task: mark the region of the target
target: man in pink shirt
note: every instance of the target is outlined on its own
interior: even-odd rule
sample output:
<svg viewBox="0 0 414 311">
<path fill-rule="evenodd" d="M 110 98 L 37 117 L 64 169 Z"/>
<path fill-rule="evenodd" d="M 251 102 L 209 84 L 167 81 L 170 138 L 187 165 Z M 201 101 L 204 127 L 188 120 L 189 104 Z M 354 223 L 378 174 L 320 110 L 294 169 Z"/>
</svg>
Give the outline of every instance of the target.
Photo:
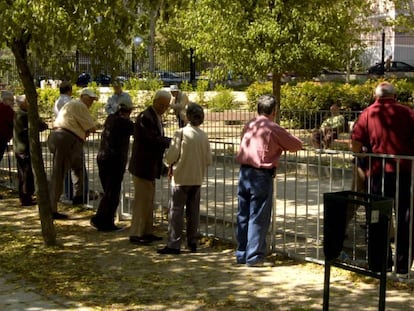
<svg viewBox="0 0 414 311">
<path fill-rule="evenodd" d="M 240 148 L 235 160 L 241 163 L 238 190 L 238 201 L 237 230 L 236 235 L 238 243 L 236 254 L 237 264 L 245 264 L 250 267 L 263 266 L 265 262 L 266 248 L 266 237 L 270 223 L 273 200 L 273 179 L 282 151 L 299 151 L 302 147 L 302 141 L 291 134 L 274 122 L 276 114 L 276 98 L 271 95 L 263 95 L 258 100 L 258 116 L 247 123 L 243 130 Z"/>
</svg>

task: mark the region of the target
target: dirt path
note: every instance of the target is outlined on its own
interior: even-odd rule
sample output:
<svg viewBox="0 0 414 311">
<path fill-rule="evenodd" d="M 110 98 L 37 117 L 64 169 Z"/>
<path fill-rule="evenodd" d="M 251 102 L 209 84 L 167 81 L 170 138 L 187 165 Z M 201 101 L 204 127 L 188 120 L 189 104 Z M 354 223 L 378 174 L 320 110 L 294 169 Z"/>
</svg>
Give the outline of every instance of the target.
<svg viewBox="0 0 414 311">
<path fill-rule="evenodd" d="M 156 253 L 156 248 L 164 246 L 165 241 L 149 246 L 135 246 L 128 242 L 128 229 L 117 233 L 102 233 L 95 230 L 88 224 L 92 211 L 65 206 L 59 208 L 71 215 L 71 220 L 55 222 L 61 247 L 46 249 L 42 244 L 36 207 L 26 208 L 19 207 L 15 198 L 11 195 L 0 202 L 0 269 L 12 273 L 35 288 L 44 295 L 56 297 L 99 310 L 321 310 L 323 299 L 323 266 L 309 263 L 303 263 L 275 256 L 269 258 L 275 262 L 275 267 L 259 268 L 249 268 L 235 264 L 233 247 L 211 238 L 203 238 L 199 251 L 193 254 L 185 250 L 178 256 L 161 256 Z M 340 270 L 334 269 L 331 276 L 331 310 L 377 310 L 379 282 Z M 414 297 L 408 285 L 390 283 L 388 287 L 386 310 L 414 310 Z M 166 228 L 157 228 L 157 233 L 166 237 Z M 129 222 L 121 222 L 122 226 L 128 226 Z"/>
</svg>

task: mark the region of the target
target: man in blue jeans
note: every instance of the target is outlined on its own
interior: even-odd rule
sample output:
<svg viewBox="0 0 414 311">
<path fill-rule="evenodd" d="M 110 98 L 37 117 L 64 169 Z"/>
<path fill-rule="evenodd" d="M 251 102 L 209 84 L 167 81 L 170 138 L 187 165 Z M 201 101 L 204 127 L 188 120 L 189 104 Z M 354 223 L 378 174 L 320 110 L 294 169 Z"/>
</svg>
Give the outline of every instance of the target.
<svg viewBox="0 0 414 311">
<path fill-rule="evenodd" d="M 238 264 L 245 264 L 249 267 L 259 267 L 265 265 L 266 248 L 266 237 L 270 223 L 273 200 L 273 180 L 280 156 L 284 150 L 296 152 L 302 148 L 302 141 L 291 134 L 274 122 L 276 114 L 276 98 L 271 95 L 263 95 L 258 100 L 257 108 L 258 116 L 248 122 L 244 127 L 240 147 L 236 159 L 241 164 L 238 189 L 238 202 L 237 229 L 236 235 L 238 243 L 236 254 L 236 260 Z"/>
</svg>

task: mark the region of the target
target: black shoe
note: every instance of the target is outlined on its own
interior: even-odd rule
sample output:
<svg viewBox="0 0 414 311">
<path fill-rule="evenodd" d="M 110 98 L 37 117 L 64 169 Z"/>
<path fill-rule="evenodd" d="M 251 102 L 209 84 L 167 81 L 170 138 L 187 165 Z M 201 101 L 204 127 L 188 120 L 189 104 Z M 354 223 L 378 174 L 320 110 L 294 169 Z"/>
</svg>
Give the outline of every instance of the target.
<svg viewBox="0 0 414 311">
<path fill-rule="evenodd" d="M 55 219 L 64 220 L 69 218 L 68 215 L 56 212 L 55 211 L 52 215 L 52 218 Z"/>
<path fill-rule="evenodd" d="M 107 232 L 117 232 L 122 231 L 126 228 L 124 227 L 120 227 L 115 225 L 111 225 L 113 226 L 103 227 L 99 228 L 98 231 Z"/>
<path fill-rule="evenodd" d="M 176 255 L 180 254 L 180 249 L 169 248 L 168 246 L 163 247 L 165 248 L 159 249 L 158 248 L 157 253 L 160 254 L 172 254 Z"/>
<path fill-rule="evenodd" d="M 84 200 L 83 196 L 74 196 L 72 200 L 72 204 L 75 205 L 80 205 L 88 203 L 85 201 L 87 200 Z"/>
<path fill-rule="evenodd" d="M 137 236 L 130 236 L 129 239 L 130 243 L 140 245 L 146 245 L 151 243 L 153 241 L 146 238 Z"/>
<path fill-rule="evenodd" d="M 30 200 L 32 201 L 27 201 L 21 202 L 21 206 L 32 206 L 37 205 L 37 201 L 35 200 Z"/>
<path fill-rule="evenodd" d="M 146 234 L 148 235 L 144 235 L 143 238 L 151 241 L 160 241 L 164 238 L 155 235 L 153 234 Z"/>
<path fill-rule="evenodd" d="M 190 243 L 189 242 L 188 247 L 190 250 L 190 252 L 194 253 L 197 252 L 197 244 L 195 243 Z"/>
</svg>

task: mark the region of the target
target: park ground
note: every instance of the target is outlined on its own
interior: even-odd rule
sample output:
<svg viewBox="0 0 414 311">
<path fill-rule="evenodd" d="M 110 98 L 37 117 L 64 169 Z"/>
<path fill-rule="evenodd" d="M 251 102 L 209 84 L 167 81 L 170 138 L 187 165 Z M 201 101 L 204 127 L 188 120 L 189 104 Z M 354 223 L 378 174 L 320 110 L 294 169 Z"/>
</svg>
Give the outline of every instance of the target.
<svg viewBox="0 0 414 311">
<path fill-rule="evenodd" d="M 27 289 L 41 295 L 45 299 L 70 303 L 79 307 L 61 308 L 60 310 L 233 310 L 322 310 L 324 277 L 324 267 L 317 264 L 297 261 L 278 255 L 272 255 L 268 259 L 274 263 L 274 267 L 250 268 L 235 264 L 233 244 L 210 237 L 201 239 L 198 253 L 191 253 L 183 249 L 181 255 L 158 255 L 155 250 L 165 245 L 166 227 L 156 227 L 156 233 L 164 237 L 164 241 L 148 246 L 131 245 L 128 240 L 128 220 L 119 223 L 127 229 L 116 233 L 97 232 L 88 222 L 94 210 L 66 205 L 62 205 L 58 208 L 72 216 L 68 221 L 55 221 L 59 246 L 47 249 L 42 242 L 37 206 L 21 208 L 15 193 L 10 190 L 1 189 L 4 199 L 0 201 L 0 270 L 3 280 L 7 275 L 7 282 L 13 284 L 15 289 Z M 377 310 L 379 284 L 376 280 L 333 268 L 331 278 L 330 310 Z M 386 310 L 414 310 L 413 285 L 388 281 L 387 291 Z"/>
</svg>

